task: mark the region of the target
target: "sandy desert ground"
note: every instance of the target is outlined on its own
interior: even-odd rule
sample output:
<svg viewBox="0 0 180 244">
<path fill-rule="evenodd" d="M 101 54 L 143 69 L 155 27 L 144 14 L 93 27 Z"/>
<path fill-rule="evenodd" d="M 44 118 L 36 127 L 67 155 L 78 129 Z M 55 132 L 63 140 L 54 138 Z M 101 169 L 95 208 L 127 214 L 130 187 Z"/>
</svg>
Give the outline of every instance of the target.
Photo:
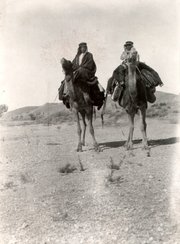
<svg viewBox="0 0 180 244">
<path fill-rule="evenodd" d="M 1 149 L 0 162 L 0 244 L 23 244 L 27 243 L 38 244 L 81 244 L 111 244 L 116 243 L 120 244 L 165 243 L 171 244 L 180 243 L 178 224 L 180 220 L 180 213 L 178 207 L 180 203 L 180 158 L 178 153 L 179 143 L 177 130 L 179 126 L 162 120 L 148 119 L 148 133 L 150 148 L 150 157 L 147 157 L 146 152 L 141 149 L 141 136 L 137 121 L 134 136 L 135 142 L 133 151 L 128 153 L 123 146 L 127 135 L 128 128 L 125 122 L 120 126 L 105 126 L 102 130 L 100 126 L 95 128 L 96 136 L 103 152 L 97 153 L 93 150 L 91 138 L 87 132 L 87 143 L 82 153 L 76 153 L 77 144 L 76 125 L 61 124 L 49 126 L 42 125 L 0 126 L 0 144 Z M 59 170 L 68 163 L 77 168 L 72 173 L 62 174 Z M 112 177 L 110 177 L 111 170 L 110 165 L 111 160 L 120 165 L 119 171 L 114 169 Z M 84 171 L 81 171 L 79 161 L 83 164 Z"/>
</svg>

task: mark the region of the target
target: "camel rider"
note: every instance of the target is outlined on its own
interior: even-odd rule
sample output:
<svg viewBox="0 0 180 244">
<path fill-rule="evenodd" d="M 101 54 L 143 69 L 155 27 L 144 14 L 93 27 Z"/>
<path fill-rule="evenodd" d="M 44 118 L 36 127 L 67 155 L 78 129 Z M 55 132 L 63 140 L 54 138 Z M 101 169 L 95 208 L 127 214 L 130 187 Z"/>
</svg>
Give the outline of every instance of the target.
<svg viewBox="0 0 180 244">
<path fill-rule="evenodd" d="M 87 44 L 83 42 L 84 43 L 80 43 L 79 46 L 77 53 L 73 61 L 71 62 L 73 63 L 74 77 L 75 81 L 83 82 L 90 81 L 94 80 L 95 78 L 96 69 L 96 65 L 94 61 L 93 56 L 88 50 Z"/>
<path fill-rule="evenodd" d="M 139 62 L 139 55 L 136 50 L 133 46 L 133 42 L 129 41 L 127 41 L 124 45 L 124 50 L 122 54 L 121 55 L 121 60 L 122 60 L 124 64 L 128 62 L 128 58 L 129 59 L 131 58 L 133 53 L 137 53 L 136 58 L 137 56 L 137 62 Z"/>
<path fill-rule="evenodd" d="M 136 50 L 133 46 L 133 42 L 131 41 L 127 41 L 124 45 L 124 50 L 120 57 L 122 61 L 122 64 L 117 67 L 114 71 L 113 74 L 113 79 L 114 77 L 116 84 L 116 88 L 115 86 L 114 92 L 112 95 L 112 99 L 115 101 L 117 101 L 122 94 L 125 83 L 125 71 L 127 68 L 127 63 L 130 58 L 131 58 L 133 53 L 136 53 L 137 61 L 138 63 L 139 61 L 139 55 Z"/>
<path fill-rule="evenodd" d="M 74 82 L 78 82 L 79 86 L 80 86 L 84 93 L 85 99 L 89 99 L 93 104 L 93 105 L 98 107 L 98 111 L 100 109 L 103 104 L 104 98 L 104 90 L 98 81 L 97 77 L 95 76 L 96 70 L 96 65 L 92 55 L 88 50 L 87 43 L 83 42 L 79 44 L 79 47 L 76 55 L 73 61 L 72 60 L 73 65 L 74 77 Z"/>
<path fill-rule="evenodd" d="M 88 50 L 87 43 L 83 42 L 79 44 L 79 45 L 77 53 L 73 61 L 72 62 L 73 65 L 74 83 L 78 83 L 78 85 L 82 90 L 84 95 L 84 99 L 87 101 L 91 102 L 94 106 L 97 106 L 99 110 L 103 104 L 104 98 L 104 90 L 101 85 L 100 85 L 96 76 L 95 77 L 96 69 L 96 65 L 94 61 L 93 56 Z M 66 97 L 64 88 L 61 89 L 63 95 L 58 99 L 63 100 L 61 97 Z M 63 80 L 62 85 L 66 84 Z M 66 94 L 68 94 L 68 91 L 66 91 Z"/>
<path fill-rule="evenodd" d="M 147 100 L 151 103 L 153 103 L 156 99 L 154 94 L 155 92 L 155 86 L 159 85 L 162 86 L 163 84 L 159 76 L 155 70 L 148 66 L 144 63 L 139 61 L 139 55 L 135 48 L 134 49 L 133 42 L 131 41 L 127 41 L 124 45 L 124 50 L 121 56 L 122 64 L 117 67 L 114 71 L 112 76 L 116 82 L 116 86 L 112 95 L 112 100 L 117 101 L 121 99 L 123 91 L 125 84 L 125 76 L 127 68 L 127 64 L 128 60 L 130 60 L 133 54 L 136 53 L 137 63 L 137 70 L 139 71 L 140 75 L 144 82 L 146 86 Z"/>
</svg>

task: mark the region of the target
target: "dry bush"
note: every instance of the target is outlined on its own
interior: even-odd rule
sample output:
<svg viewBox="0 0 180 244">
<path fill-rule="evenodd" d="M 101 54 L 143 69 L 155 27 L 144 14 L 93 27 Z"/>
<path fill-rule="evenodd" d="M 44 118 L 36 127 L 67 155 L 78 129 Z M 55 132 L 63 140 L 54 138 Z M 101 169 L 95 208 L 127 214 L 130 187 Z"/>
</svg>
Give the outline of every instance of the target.
<svg viewBox="0 0 180 244">
<path fill-rule="evenodd" d="M 76 170 L 78 169 L 73 165 L 72 165 L 69 163 L 68 163 L 64 166 L 59 168 L 58 171 L 60 173 L 66 174 L 71 173 L 72 173 Z"/>
<path fill-rule="evenodd" d="M 154 106 L 152 105 L 147 111 L 147 117 L 151 117 L 149 118 L 156 117 L 164 117 L 168 115 L 168 108 L 165 106 L 167 105 L 163 105 L 159 106 L 160 105 Z"/>
<path fill-rule="evenodd" d="M 87 169 L 85 169 L 79 156 L 78 154 L 78 160 L 80 167 L 80 171 L 85 171 Z"/>
<path fill-rule="evenodd" d="M 173 110 L 173 113 L 179 113 L 180 111 L 178 110 Z"/>
<path fill-rule="evenodd" d="M 165 102 L 160 102 L 162 103 L 158 103 L 152 104 L 150 108 L 148 108 L 147 113 L 147 117 L 151 117 L 149 118 L 156 117 L 164 117 L 168 115 L 169 111 L 170 108 L 171 110 L 171 107 Z"/>
<path fill-rule="evenodd" d="M 36 120 L 36 115 L 32 113 L 29 114 L 31 120 Z"/>
<path fill-rule="evenodd" d="M 20 179 L 23 184 L 26 184 L 31 182 L 32 181 L 29 175 L 27 174 L 20 174 Z"/>
<path fill-rule="evenodd" d="M 120 176 L 115 176 L 114 173 L 116 170 L 120 170 L 121 167 L 123 162 L 124 162 L 124 160 L 126 156 L 124 155 L 120 160 L 119 164 L 115 164 L 113 159 L 114 158 L 110 157 L 110 163 L 108 167 L 110 168 L 110 172 L 106 178 L 108 182 L 113 183 L 121 183 L 123 180 L 124 179 Z"/>
<path fill-rule="evenodd" d="M 167 106 L 167 103 L 163 102 L 159 103 L 159 106 Z"/>
<path fill-rule="evenodd" d="M 120 168 L 120 166 L 114 163 L 114 161 L 112 157 L 110 157 L 110 163 L 109 168 L 113 170 L 114 169 L 115 170 L 119 170 Z"/>
<path fill-rule="evenodd" d="M 4 185 L 4 188 L 7 189 L 13 189 L 11 188 L 15 187 L 14 182 L 12 181 L 8 181 L 10 182 L 6 182 Z"/>
<path fill-rule="evenodd" d="M 120 176 L 115 176 L 114 174 L 115 170 L 113 169 L 111 169 L 109 174 L 106 178 L 108 182 L 113 183 L 121 183 L 123 180 L 124 179 Z"/>
</svg>

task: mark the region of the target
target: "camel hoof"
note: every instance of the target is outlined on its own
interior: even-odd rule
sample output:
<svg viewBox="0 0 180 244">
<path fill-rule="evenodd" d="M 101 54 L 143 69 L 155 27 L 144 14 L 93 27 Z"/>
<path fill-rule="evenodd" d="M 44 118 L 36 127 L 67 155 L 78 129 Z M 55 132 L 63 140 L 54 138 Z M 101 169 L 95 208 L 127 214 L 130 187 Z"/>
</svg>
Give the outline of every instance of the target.
<svg viewBox="0 0 180 244">
<path fill-rule="evenodd" d="M 82 142 L 81 145 L 84 146 L 85 146 L 85 142 Z"/>
<path fill-rule="evenodd" d="M 147 144 L 143 146 L 144 147 L 141 149 L 146 151 L 147 158 L 148 157 L 152 156 L 150 154 L 150 148 Z"/>
<path fill-rule="evenodd" d="M 102 151 L 98 144 L 95 144 L 94 146 L 94 150 L 97 152 L 101 152 Z"/>
<path fill-rule="evenodd" d="M 149 150 L 150 149 L 148 145 L 143 145 L 143 148 L 141 149 L 145 150 Z"/>
<path fill-rule="evenodd" d="M 125 146 L 126 150 L 132 150 L 133 148 L 133 144 L 129 143 L 128 142 Z"/>
<path fill-rule="evenodd" d="M 82 152 L 83 151 L 82 148 L 77 148 L 77 152 Z"/>
<path fill-rule="evenodd" d="M 82 144 L 79 144 L 77 148 L 77 152 L 82 152 Z"/>
<path fill-rule="evenodd" d="M 124 147 L 127 148 L 127 142 L 125 142 Z"/>
</svg>

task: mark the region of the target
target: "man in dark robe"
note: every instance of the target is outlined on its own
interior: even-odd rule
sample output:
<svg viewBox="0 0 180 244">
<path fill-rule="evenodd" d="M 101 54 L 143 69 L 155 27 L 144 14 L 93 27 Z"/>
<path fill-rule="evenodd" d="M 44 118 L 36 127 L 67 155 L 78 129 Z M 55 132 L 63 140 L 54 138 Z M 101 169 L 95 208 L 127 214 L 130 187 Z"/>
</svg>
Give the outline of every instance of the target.
<svg viewBox="0 0 180 244">
<path fill-rule="evenodd" d="M 83 91 L 85 96 L 87 97 L 89 96 L 91 101 L 93 105 L 98 107 L 98 111 L 100 109 L 103 104 L 104 98 L 104 90 L 101 85 L 100 85 L 96 76 L 95 77 L 96 69 L 96 65 L 94 61 L 93 56 L 89 51 L 88 53 L 88 48 L 86 43 L 83 42 L 79 44 L 79 46 L 78 51 L 73 61 L 72 60 L 73 65 L 74 77 L 74 81 L 75 83 L 76 81 Z"/>
<path fill-rule="evenodd" d="M 87 44 L 85 43 L 80 43 L 79 46 L 78 51 L 73 61 L 71 62 L 73 63 L 74 77 L 75 81 L 84 82 L 90 82 L 94 80 L 95 78 L 96 69 L 96 65 L 94 61 L 93 56 L 89 51 L 88 53 Z"/>
<path fill-rule="evenodd" d="M 76 55 L 73 61 L 72 60 L 73 67 L 74 79 L 74 83 L 77 83 L 78 85 L 82 90 L 84 94 L 85 99 L 91 101 L 93 105 L 98 107 L 98 110 L 102 107 L 104 99 L 104 90 L 101 85 L 100 85 L 96 76 L 95 77 L 96 69 L 96 65 L 94 61 L 93 56 L 90 52 L 88 52 L 87 44 L 83 42 L 79 44 L 79 47 Z M 64 84 L 64 82 L 62 83 L 63 87 L 58 91 L 61 91 L 62 96 L 59 96 L 59 99 L 63 101 L 67 108 L 67 103 L 65 104 L 64 100 L 68 101 L 68 91 L 66 91 L 67 95 L 63 93 L 65 93 Z M 63 97 L 62 99 L 60 98 Z"/>
</svg>

